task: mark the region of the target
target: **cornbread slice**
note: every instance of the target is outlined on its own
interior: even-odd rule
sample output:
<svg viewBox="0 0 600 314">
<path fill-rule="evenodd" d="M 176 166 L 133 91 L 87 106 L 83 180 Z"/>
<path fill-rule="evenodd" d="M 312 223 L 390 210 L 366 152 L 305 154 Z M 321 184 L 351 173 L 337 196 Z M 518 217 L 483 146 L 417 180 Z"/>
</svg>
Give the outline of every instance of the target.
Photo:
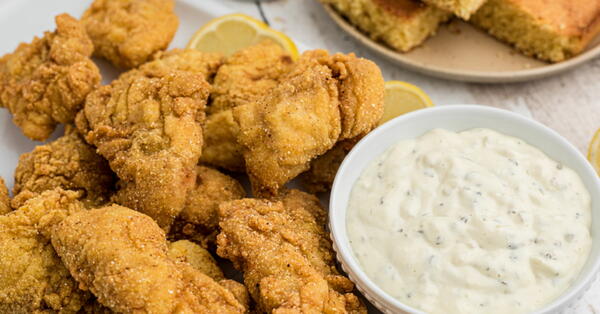
<svg viewBox="0 0 600 314">
<path fill-rule="evenodd" d="M 427 38 L 435 33 L 439 25 L 451 17 L 451 13 L 423 3 L 416 0 L 320 0 L 324 3 L 332 5 L 336 10 L 362 31 L 369 35 L 372 39 L 381 41 L 400 52 L 406 52 L 419 45 Z"/>
<path fill-rule="evenodd" d="M 476 12 L 487 0 L 422 0 L 427 4 L 449 11 L 453 13 L 457 16 L 465 20 L 469 20 L 472 14 Z"/>
<path fill-rule="evenodd" d="M 469 21 L 486 30 L 492 35 L 513 45 L 526 55 L 553 62 L 559 62 L 576 55 L 582 51 L 600 30 L 600 0 L 488 0 Z"/>
</svg>

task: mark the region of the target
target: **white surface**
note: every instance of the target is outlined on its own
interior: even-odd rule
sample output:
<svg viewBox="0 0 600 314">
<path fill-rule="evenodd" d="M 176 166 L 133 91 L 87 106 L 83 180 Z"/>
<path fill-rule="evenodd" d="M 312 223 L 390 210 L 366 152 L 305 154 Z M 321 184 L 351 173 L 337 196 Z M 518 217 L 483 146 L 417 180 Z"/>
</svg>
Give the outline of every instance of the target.
<svg viewBox="0 0 600 314">
<path fill-rule="evenodd" d="M 557 133 L 534 121 L 510 112 L 481 106 L 445 106 L 436 108 L 430 108 L 404 115 L 395 119 L 372 132 L 359 142 L 347 157 L 340 168 L 333 187 L 330 204 L 330 226 L 335 247 L 343 268 L 361 291 L 383 311 L 395 312 L 400 310 L 415 313 L 419 312 L 405 305 L 386 294 L 367 277 L 352 254 L 347 235 L 346 224 L 347 205 L 353 186 L 365 167 L 398 141 L 417 137 L 434 128 L 442 128 L 457 132 L 474 128 L 489 128 L 508 135 L 520 138 L 543 151 L 551 158 L 569 167 L 580 175 L 592 198 L 592 234 L 593 242 L 590 256 L 575 284 L 557 300 L 536 313 L 555 313 L 560 312 L 580 298 L 592 283 L 600 266 L 600 235 L 597 231 L 600 227 L 600 180 L 595 172 L 580 152 Z"/>
</svg>

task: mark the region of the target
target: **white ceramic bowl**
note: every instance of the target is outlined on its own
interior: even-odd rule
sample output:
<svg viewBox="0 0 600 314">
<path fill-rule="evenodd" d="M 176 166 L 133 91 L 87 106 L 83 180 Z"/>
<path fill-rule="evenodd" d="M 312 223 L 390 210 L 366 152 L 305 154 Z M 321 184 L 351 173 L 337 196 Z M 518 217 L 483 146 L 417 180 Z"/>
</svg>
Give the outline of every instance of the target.
<svg viewBox="0 0 600 314">
<path fill-rule="evenodd" d="M 553 130 L 537 122 L 508 111 L 477 105 L 453 105 L 425 109 L 401 116 L 387 123 L 373 131 L 356 145 L 343 162 L 336 176 L 332 189 L 329 210 L 331 235 L 339 262 L 360 291 L 377 307 L 385 313 L 421 313 L 421 312 L 391 297 L 367 277 L 354 256 L 348 240 L 346 225 L 347 203 L 355 182 L 362 173 L 366 166 L 399 140 L 415 138 L 434 128 L 442 128 L 453 131 L 461 131 L 474 128 L 488 128 L 522 139 L 545 152 L 549 157 L 566 165 L 579 174 L 592 197 L 592 249 L 588 260 L 575 283 L 561 296 L 535 313 L 558 313 L 570 306 L 586 292 L 594 281 L 600 267 L 600 179 L 589 163 L 575 147 Z"/>
</svg>

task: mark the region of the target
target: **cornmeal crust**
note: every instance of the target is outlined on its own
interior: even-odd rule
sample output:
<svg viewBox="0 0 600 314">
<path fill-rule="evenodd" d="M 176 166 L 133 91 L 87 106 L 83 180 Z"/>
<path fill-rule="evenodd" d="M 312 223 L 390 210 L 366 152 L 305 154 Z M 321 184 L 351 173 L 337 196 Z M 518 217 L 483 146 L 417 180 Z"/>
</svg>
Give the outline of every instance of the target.
<svg viewBox="0 0 600 314">
<path fill-rule="evenodd" d="M 427 38 L 435 33 L 439 25 L 451 17 L 451 13 L 423 3 L 416 0 L 320 0 L 324 3 L 330 4 L 353 24 L 372 38 L 383 42 L 396 50 L 404 52 L 408 51 L 424 42 Z"/>
<path fill-rule="evenodd" d="M 600 0 L 488 0 L 476 13 L 470 20 L 473 24 L 486 30 L 495 37 L 511 44 L 526 55 L 553 62 L 562 61 L 580 53 L 600 31 Z"/>
</svg>

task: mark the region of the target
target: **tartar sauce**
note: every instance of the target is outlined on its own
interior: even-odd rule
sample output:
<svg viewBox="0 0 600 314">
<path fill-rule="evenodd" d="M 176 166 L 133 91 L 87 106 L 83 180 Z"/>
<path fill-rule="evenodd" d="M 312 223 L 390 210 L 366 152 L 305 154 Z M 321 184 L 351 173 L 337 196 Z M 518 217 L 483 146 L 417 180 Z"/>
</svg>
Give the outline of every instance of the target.
<svg viewBox="0 0 600 314">
<path fill-rule="evenodd" d="M 488 129 L 475 129 L 456 133 L 436 128 L 417 139 L 400 141 L 368 166 L 353 187 L 347 214 L 348 233 L 354 254 L 368 277 L 393 297 L 417 309 L 431 313 L 523 313 L 538 309 L 559 296 L 576 278 L 586 261 L 591 247 L 591 201 L 589 193 L 576 173 L 518 138 L 510 137 Z"/>
</svg>

